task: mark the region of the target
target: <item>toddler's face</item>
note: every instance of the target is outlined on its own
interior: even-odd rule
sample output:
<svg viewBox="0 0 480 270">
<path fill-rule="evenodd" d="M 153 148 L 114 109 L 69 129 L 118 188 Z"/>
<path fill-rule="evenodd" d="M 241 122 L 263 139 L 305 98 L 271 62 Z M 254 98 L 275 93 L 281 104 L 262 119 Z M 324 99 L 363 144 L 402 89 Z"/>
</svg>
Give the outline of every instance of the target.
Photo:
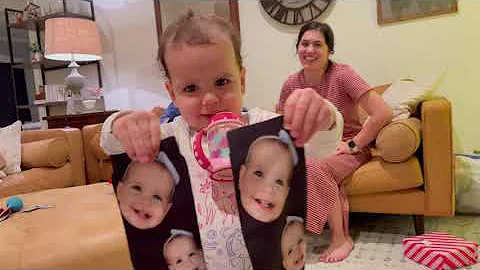
<svg viewBox="0 0 480 270">
<path fill-rule="evenodd" d="M 166 245 L 164 252 L 165 258 L 171 270 L 184 269 L 184 270 L 191 269 L 206 269 L 206 267 L 203 256 L 203 252 L 199 249 L 197 249 L 195 242 L 191 236 L 177 236 Z"/>
<path fill-rule="evenodd" d="M 283 259 L 283 265 L 285 269 L 301 269 L 305 266 L 306 252 L 306 241 L 304 231 L 304 225 L 300 222 L 294 222 L 288 226 L 283 233 L 281 246 Z"/>
<path fill-rule="evenodd" d="M 257 142 L 249 152 L 250 160 L 240 167 L 239 184 L 241 202 L 243 207 L 248 214 L 257 220 L 264 222 L 270 222 L 278 218 L 283 210 L 289 190 L 289 183 L 292 173 L 293 168 L 292 161 L 289 151 L 274 143 L 266 142 Z"/>
<path fill-rule="evenodd" d="M 149 229 L 159 225 L 169 210 L 172 204 L 169 199 L 174 186 L 170 173 L 162 165 L 155 163 L 134 163 L 129 169 L 127 177 L 118 183 L 117 190 L 117 196 L 120 209 L 124 218 L 133 226 L 140 229 Z"/>
<path fill-rule="evenodd" d="M 171 44 L 167 46 L 165 59 L 170 75 L 170 80 L 165 84 L 172 99 L 175 104 L 179 109 L 183 118 L 189 125 L 192 129 L 200 129 L 207 126 L 210 117 L 219 112 L 224 111 L 229 111 L 239 115 L 241 112 L 245 78 L 245 71 L 239 67 L 236 61 L 233 47 L 231 42 L 227 39 L 219 36 L 216 44 L 208 45 L 199 45 Z"/>
</svg>

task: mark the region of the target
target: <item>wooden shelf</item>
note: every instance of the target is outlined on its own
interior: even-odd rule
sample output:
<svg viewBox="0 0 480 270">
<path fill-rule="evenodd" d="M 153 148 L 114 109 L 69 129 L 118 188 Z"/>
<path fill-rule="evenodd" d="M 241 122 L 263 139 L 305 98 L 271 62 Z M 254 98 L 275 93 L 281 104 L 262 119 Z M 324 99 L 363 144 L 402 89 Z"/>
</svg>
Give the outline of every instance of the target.
<svg viewBox="0 0 480 270">
<path fill-rule="evenodd" d="M 103 123 L 107 117 L 116 112 L 117 111 L 103 111 L 101 112 L 88 113 L 69 115 L 59 115 L 44 117 L 42 119 L 47 121 L 49 129 L 54 128 L 63 128 L 68 127 L 82 129 L 84 125 L 89 125 L 94 124 Z"/>
<path fill-rule="evenodd" d="M 39 100 L 35 100 L 34 103 L 34 105 L 38 106 L 42 106 L 59 105 L 64 104 L 67 102 L 65 101 L 55 101 Z"/>
<path fill-rule="evenodd" d="M 29 19 L 24 20 L 21 22 L 10 23 L 9 27 L 23 29 L 35 30 L 36 28 L 37 23 L 39 27 L 39 30 L 44 30 L 45 26 L 45 22 L 47 19 L 61 17 L 68 17 L 81 18 L 88 19 L 92 20 L 92 16 L 89 16 L 76 13 L 69 12 L 65 12 L 61 11 L 63 12 L 58 12 L 35 18 Z"/>
<path fill-rule="evenodd" d="M 39 69 L 40 68 L 46 71 L 53 70 L 68 68 L 68 65 L 71 63 L 67 61 L 58 61 L 46 59 L 43 59 L 42 61 L 34 63 L 28 62 L 30 63 L 14 63 L 13 66 L 15 68 L 35 68 Z M 95 61 L 91 61 L 77 62 L 78 65 L 82 66 L 94 64 L 99 63 L 99 60 Z"/>
</svg>

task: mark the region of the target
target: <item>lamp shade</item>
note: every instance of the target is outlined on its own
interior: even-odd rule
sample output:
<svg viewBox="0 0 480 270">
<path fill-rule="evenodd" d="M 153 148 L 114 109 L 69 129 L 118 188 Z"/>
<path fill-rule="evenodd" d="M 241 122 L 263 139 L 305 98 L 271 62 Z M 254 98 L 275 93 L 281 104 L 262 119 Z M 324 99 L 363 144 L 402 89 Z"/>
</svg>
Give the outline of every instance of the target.
<svg viewBox="0 0 480 270">
<path fill-rule="evenodd" d="M 102 49 L 98 30 L 94 21 L 86 19 L 78 18 L 59 17 L 45 20 L 45 58 L 53 60 L 68 61 L 92 61 L 101 59 Z"/>
</svg>

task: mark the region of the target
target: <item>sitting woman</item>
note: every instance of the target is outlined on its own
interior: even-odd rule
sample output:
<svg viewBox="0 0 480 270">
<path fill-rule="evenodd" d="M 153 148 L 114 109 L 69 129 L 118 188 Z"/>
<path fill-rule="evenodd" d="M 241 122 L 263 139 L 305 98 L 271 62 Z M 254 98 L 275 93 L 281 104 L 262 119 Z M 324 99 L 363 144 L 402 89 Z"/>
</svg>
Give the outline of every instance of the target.
<svg viewBox="0 0 480 270">
<path fill-rule="evenodd" d="M 373 141 L 382 127 L 392 120 L 392 111 L 380 96 L 370 89 L 369 85 L 348 65 L 333 62 L 329 58 L 334 51 L 334 35 L 332 29 L 327 24 L 314 21 L 304 25 L 299 32 L 296 45 L 298 57 L 303 69 L 289 76 L 283 85 L 277 109 L 280 113 L 289 106 L 287 98 L 296 91 L 307 88 L 312 88 L 321 96 L 335 105 L 343 115 L 344 121 L 344 128 L 342 141 L 338 146 L 335 154 L 323 159 L 316 159 L 312 157 L 307 157 L 307 204 L 306 229 L 320 235 L 327 220 L 331 231 L 330 246 L 320 256 L 320 261 L 329 262 L 341 261 L 347 257 L 353 248 L 353 243 L 348 231 L 348 204 L 342 181 L 371 158 L 368 147 L 369 143 Z M 356 116 L 356 109 L 357 105 L 361 106 L 369 115 L 368 121 L 362 127 Z"/>
</svg>

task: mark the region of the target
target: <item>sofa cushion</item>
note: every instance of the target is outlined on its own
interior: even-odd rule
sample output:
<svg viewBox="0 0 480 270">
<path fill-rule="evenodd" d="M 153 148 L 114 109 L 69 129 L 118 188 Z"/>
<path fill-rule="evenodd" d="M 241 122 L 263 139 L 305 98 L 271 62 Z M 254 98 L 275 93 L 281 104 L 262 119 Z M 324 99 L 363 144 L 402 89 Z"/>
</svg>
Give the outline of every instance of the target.
<svg viewBox="0 0 480 270">
<path fill-rule="evenodd" d="M 0 152 L 0 170 L 2 170 L 5 166 L 6 168 L 6 161 L 2 154 Z"/>
<path fill-rule="evenodd" d="M 4 167 L 5 169 L 6 164 L 6 160 L 4 159 L 2 154 L 0 152 L 0 178 L 2 178 L 6 176 L 6 173 L 3 172 Z"/>
<path fill-rule="evenodd" d="M 10 175 L 4 178 L 0 182 L 0 198 L 17 194 L 20 194 L 49 189 L 56 188 L 69 187 L 75 185 L 74 179 L 72 179 L 72 163 L 68 163 L 60 168 L 49 168 L 45 167 L 41 168 L 34 168 L 22 171 L 22 172 Z"/>
<path fill-rule="evenodd" d="M 21 159 L 21 150 L 20 146 L 21 136 L 21 125 L 22 125 L 20 121 L 16 121 L 16 122 L 6 127 L 0 128 L 0 153 L 4 158 L 6 162 L 6 166 L 2 170 L 6 175 L 10 174 L 17 173 L 21 171 L 20 165 Z"/>
<path fill-rule="evenodd" d="M 421 121 L 416 118 L 409 118 L 392 122 L 382 129 L 377 136 L 376 141 L 376 148 L 381 157 L 386 161 L 399 163 L 404 161 L 414 154 L 420 145 L 421 137 Z"/>
<path fill-rule="evenodd" d="M 53 139 L 40 140 L 22 144 L 22 154 L 21 156 L 22 168 L 27 169 L 31 168 L 48 167 L 61 167 L 68 161 L 70 153 L 70 148 L 68 142 L 63 138 L 51 138 Z"/>
<path fill-rule="evenodd" d="M 414 155 L 406 161 L 402 163 L 392 163 L 386 162 L 380 158 L 376 157 L 356 170 L 352 175 L 345 179 L 345 186 L 348 195 L 357 195 L 402 190 L 417 187 L 423 185 L 423 178 L 418 160 Z"/>
</svg>

